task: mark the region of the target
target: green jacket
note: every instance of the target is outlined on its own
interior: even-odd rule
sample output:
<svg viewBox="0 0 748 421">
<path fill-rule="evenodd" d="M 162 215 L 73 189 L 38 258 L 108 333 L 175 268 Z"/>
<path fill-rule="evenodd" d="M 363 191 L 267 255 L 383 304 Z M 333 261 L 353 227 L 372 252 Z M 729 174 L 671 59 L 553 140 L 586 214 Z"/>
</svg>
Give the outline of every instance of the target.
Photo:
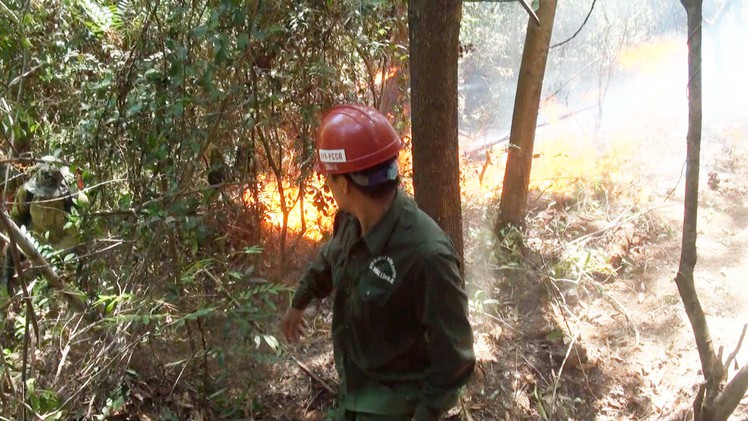
<svg viewBox="0 0 748 421">
<path fill-rule="evenodd" d="M 468 320 L 467 299 L 459 269 L 459 262 L 450 240 L 432 219 L 418 209 L 415 203 L 399 190 L 391 207 L 373 229 L 361 239 L 359 222 L 351 215 L 340 211 L 335 217 L 333 238 L 324 245 L 307 269 L 293 298 L 292 307 L 304 309 L 313 298 L 323 298 L 335 290 L 332 331 L 335 360 L 341 382 L 340 407 L 352 411 L 388 415 L 416 414 L 416 419 L 437 419 L 439 414 L 456 404 L 458 390 L 473 372 L 474 360 L 472 331 Z"/>
<path fill-rule="evenodd" d="M 48 198 L 36 195 L 32 195 L 31 201 L 25 186 L 21 186 L 16 192 L 14 205 L 11 210 L 11 217 L 18 226 L 25 225 L 29 231 L 42 235 L 48 235 L 48 244 L 57 249 L 73 248 L 78 242 L 78 231 L 73 227 L 65 227 L 73 200 L 71 196 Z M 81 192 L 72 193 L 79 202 L 88 202 L 87 197 Z"/>
</svg>

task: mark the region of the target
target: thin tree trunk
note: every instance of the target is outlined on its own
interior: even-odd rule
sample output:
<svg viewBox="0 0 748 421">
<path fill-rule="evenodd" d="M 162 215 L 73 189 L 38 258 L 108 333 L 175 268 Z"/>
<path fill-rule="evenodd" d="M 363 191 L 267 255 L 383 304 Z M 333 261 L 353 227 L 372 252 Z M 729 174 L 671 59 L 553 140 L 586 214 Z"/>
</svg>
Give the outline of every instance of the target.
<svg viewBox="0 0 748 421">
<path fill-rule="evenodd" d="M 706 320 L 695 290 L 693 274 L 697 258 L 696 248 L 697 232 L 698 196 L 701 133 L 702 127 L 701 52 L 701 0 L 693 1 L 683 0 L 688 15 L 689 77 L 688 89 L 689 107 L 689 124 L 687 136 L 687 158 L 682 245 L 679 269 L 675 279 L 678 289 L 694 332 L 704 374 L 707 381 L 705 402 L 713 401 L 718 383 L 721 379 L 721 366 L 717 361 Z"/>
<path fill-rule="evenodd" d="M 420 207 L 435 220 L 450 237 L 459 256 L 463 256 L 461 201 L 459 178 L 457 70 L 459 30 L 462 6 L 460 0 L 409 0 L 410 55 L 413 150 L 413 180 L 416 200 Z"/>
<path fill-rule="evenodd" d="M 526 208 L 539 105 L 556 9 L 556 0 L 541 0 L 537 14 L 540 21 L 539 27 L 532 18 L 528 18 L 527 33 L 521 63 L 511 129 L 509 149 L 500 204 L 500 213 L 497 223 L 497 233 L 502 228 L 509 225 L 519 227 L 523 225 Z"/>
<path fill-rule="evenodd" d="M 702 0 L 681 0 L 687 14 L 688 26 L 688 53 L 689 71 L 688 88 L 689 110 L 689 124 L 687 136 L 687 157 L 682 248 L 679 269 L 675 280 L 693 331 L 702 366 L 703 375 L 706 381 L 700 388 L 694 402 L 694 417 L 696 421 L 724 421 L 733 412 L 748 388 L 748 370 L 744 367 L 722 391 L 722 386 L 726 376 L 726 369 L 715 353 L 707 322 L 695 289 L 694 278 L 694 270 L 697 260 L 696 242 L 697 238 L 698 197 L 701 137 L 702 125 L 702 87 L 701 64 L 702 22 Z"/>
</svg>

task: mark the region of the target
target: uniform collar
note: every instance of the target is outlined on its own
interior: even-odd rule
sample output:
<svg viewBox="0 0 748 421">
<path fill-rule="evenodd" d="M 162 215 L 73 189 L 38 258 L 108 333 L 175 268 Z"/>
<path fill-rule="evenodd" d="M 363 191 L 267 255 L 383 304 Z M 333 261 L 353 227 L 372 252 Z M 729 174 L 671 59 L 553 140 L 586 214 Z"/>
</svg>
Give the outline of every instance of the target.
<svg viewBox="0 0 748 421">
<path fill-rule="evenodd" d="M 390 207 L 387 211 L 372 229 L 365 235 L 363 239 L 369 250 L 373 256 L 377 256 L 381 254 L 384 247 L 394 231 L 399 222 L 411 207 L 415 207 L 415 205 L 399 188 Z"/>
</svg>

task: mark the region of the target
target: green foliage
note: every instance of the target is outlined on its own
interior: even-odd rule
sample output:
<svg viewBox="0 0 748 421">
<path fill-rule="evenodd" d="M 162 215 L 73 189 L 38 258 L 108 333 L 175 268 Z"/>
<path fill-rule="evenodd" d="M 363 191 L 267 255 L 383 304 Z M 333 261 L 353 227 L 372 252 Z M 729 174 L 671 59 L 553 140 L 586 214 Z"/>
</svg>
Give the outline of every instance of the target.
<svg viewBox="0 0 748 421">
<path fill-rule="evenodd" d="M 406 47 L 394 41 L 402 29 L 404 2 L 230 1 L 207 2 L 68 0 L 63 2 L 3 0 L 17 20 L 1 10 L 0 53 L 0 135 L 5 141 L 4 157 L 13 158 L 25 153 L 38 157 L 52 153 L 68 163 L 84 185 L 89 203 L 75 208 L 66 225 L 81 232 L 81 245 L 75 250 L 53 250 L 38 240 L 37 246 L 67 283 L 86 292 L 92 311 L 102 317 L 92 324 L 64 311 L 64 303 L 43 279 L 28 280 L 40 336 L 33 382 L 26 385 L 31 409 L 41 416 L 68 418 L 91 410 L 100 420 L 124 415 L 135 395 L 129 392 L 138 385 L 131 373 L 164 375 L 178 393 L 195 393 L 223 412 L 231 412 L 231 397 L 252 396 L 246 383 L 236 387 L 237 373 L 246 373 L 248 361 L 272 361 L 280 357 L 280 344 L 271 334 L 279 306 L 285 306 L 288 287 L 266 280 L 289 252 L 264 236 L 262 203 L 245 204 L 243 195 L 259 197 L 261 183 L 274 179 L 279 186 L 302 187 L 308 181 L 313 164 L 314 129 L 322 111 L 341 101 L 376 102 L 382 93 L 369 87 L 377 70 L 406 65 Z M 19 391 L 25 337 L 34 339 L 17 295 L 9 304 L 2 341 L 8 365 L 2 365 Z M 186 419 L 176 405 L 159 413 L 165 419 Z M 288 208 L 296 199 L 290 189 L 281 193 Z M 75 394 L 65 387 L 71 377 L 79 381 Z M 22 407 L 14 403 L 2 413 L 19 414 Z M 318 191 L 316 199 L 307 199 L 322 207 L 326 196 Z M 17 160 L 14 168 L 22 174 L 29 164 Z M 218 183 L 209 182 L 212 173 L 221 175 Z"/>
</svg>

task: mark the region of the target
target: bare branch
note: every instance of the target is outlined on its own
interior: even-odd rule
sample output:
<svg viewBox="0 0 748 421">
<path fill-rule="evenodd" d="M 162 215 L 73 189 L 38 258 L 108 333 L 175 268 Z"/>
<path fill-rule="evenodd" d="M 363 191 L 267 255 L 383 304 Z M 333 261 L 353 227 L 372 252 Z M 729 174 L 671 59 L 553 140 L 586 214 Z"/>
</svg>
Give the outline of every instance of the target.
<svg viewBox="0 0 748 421">
<path fill-rule="evenodd" d="M 40 64 L 33 67 L 27 71 L 20 75 L 16 77 L 7 85 L 6 89 L 9 89 L 21 81 L 26 78 L 39 69 L 44 65 Z"/>
<path fill-rule="evenodd" d="M 729 370 L 730 365 L 737 355 L 741 347 L 746 334 L 748 328 L 748 324 L 743 326 L 742 332 L 735 349 L 727 358 L 724 364 L 724 372 L 726 377 Z"/>
<path fill-rule="evenodd" d="M 580 33 L 587 23 L 594 9 L 597 0 L 593 0 L 589 11 L 583 22 L 576 32 L 569 38 L 561 42 L 555 44 L 550 47 L 550 49 L 556 48 L 561 46 L 571 41 Z"/>
<path fill-rule="evenodd" d="M 14 14 L 12 10 L 9 9 L 7 5 L 4 4 L 4 2 L 0 1 L 0 9 L 1 9 L 8 15 L 17 23 L 19 22 L 19 21 L 18 17 Z"/>
<path fill-rule="evenodd" d="M 539 28 L 541 25 L 540 19 L 532 8 L 527 2 L 526 0 L 518 0 L 523 8 L 524 8 L 529 15 L 530 17 L 535 23 Z"/>
</svg>

